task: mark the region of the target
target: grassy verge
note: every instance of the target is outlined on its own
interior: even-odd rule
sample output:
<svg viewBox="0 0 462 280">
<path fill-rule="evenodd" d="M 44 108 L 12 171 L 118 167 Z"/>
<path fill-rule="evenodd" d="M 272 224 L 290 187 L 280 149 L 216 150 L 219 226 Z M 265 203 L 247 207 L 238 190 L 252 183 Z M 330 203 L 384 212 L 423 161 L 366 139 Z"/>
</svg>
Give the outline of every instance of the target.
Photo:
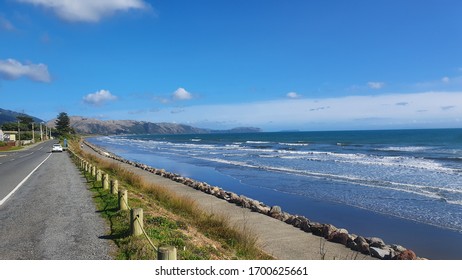
<svg viewBox="0 0 462 280">
<path fill-rule="evenodd" d="M 217 215 L 209 214 L 199 208 L 195 202 L 189 198 L 181 197 L 162 187 L 142 180 L 139 176 L 128 171 L 116 163 L 96 157 L 81 150 L 74 141 L 71 148 L 83 158 L 96 165 L 111 177 L 119 180 L 119 189 L 123 188 L 129 191 L 129 204 L 132 208 L 139 207 L 143 208 L 144 214 L 144 224 L 146 232 L 156 246 L 167 245 L 174 245 L 178 251 L 178 259 L 270 259 L 271 257 L 261 251 L 257 245 L 258 241 L 257 237 L 247 230 L 231 225 L 225 217 Z M 156 254 L 144 236 L 138 237 L 129 236 L 129 216 L 128 211 L 119 211 L 117 197 L 102 189 L 101 182 L 96 182 L 89 174 L 85 174 L 99 211 L 108 220 L 110 227 L 110 232 L 106 238 L 113 240 L 119 249 L 116 258 L 121 259 L 156 259 Z"/>
<path fill-rule="evenodd" d="M 23 146 L 15 147 L 17 146 L 3 146 L 1 147 L 0 148 L 0 152 L 4 152 L 17 151 L 23 149 Z"/>
</svg>

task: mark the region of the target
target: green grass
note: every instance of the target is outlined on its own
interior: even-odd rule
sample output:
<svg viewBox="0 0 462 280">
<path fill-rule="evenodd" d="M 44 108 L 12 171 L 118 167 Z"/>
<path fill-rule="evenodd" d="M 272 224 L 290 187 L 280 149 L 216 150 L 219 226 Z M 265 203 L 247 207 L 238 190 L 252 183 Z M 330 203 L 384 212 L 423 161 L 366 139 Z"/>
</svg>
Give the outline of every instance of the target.
<svg viewBox="0 0 462 280">
<path fill-rule="evenodd" d="M 23 149 L 23 146 L 15 147 L 17 146 L 11 146 L 11 147 L 3 149 L 4 148 L 3 146 L 1 151 L 4 152 L 15 151 Z"/>
<path fill-rule="evenodd" d="M 98 211 L 109 223 L 110 231 L 105 238 L 113 240 L 119 249 L 115 257 L 117 259 L 139 260 L 148 259 L 156 259 L 157 255 L 154 249 L 148 243 L 144 236 L 134 237 L 130 236 L 129 227 L 129 211 L 122 211 L 118 210 L 118 200 L 117 196 L 111 194 L 106 190 L 101 187 L 101 182 L 96 182 L 88 172 L 84 174 L 89 186 L 89 190 L 93 193 L 93 197 Z M 178 259 L 193 259 L 198 260 L 211 258 L 211 248 L 201 248 L 192 243 L 191 240 L 180 230 L 187 230 L 188 226 L 184 222 L 171 220 L 165 217 L 159 216 L 153 216 L 149 214 L 144 214 L 144 226 L 147 233 L 156 246 L 169 245 L 175 246 L 178 250 Z M 140 207 L 144 205 L 141 199 L 134 198 L 130 198 L 129 203 L 133 208 Z M 124 184 L 125 188 L 128 185 Z"/>
<path fill-rule="evenodd" d="M 217 215 L 209 214 L 201 210 L 193 200 L 179 196 L 164 188 L 144 181 L 138 176 L 122 168 L 117 164 L 102 160 L 92 155 L 83 153 L 77 145 L 73 143 L 73 150 L 79 152 L 81 157 L 94 164 L 114 178 L 119 179 L 119 189 L 126 188 L 129 192 L 129 207 L 140 207 L 144 209 L 144 224 L 147 234 L 156 246 L 171 245 L 177 247 L 178 259 L 194 259 L 192 260 L 229 258 L 236 259 L 270 259 L 270 257 L 261 251 L 257 246 L 257 239 L 250 231 L 239 229 L 230 225 L 227 218 Z M 87 180 L 93 193 L 98 210 L 108 221 L 110 225 L 110 232 L 106 238 L 113 240 L 119 249 L 116 258 L 121 259 L 156 259 L 156 253 L 148 243 L 144 236 L 136 237 L 129 236 L 129 216 L 128 211 L 118 211 L 118 201 L 116 196 L 101 188 L 101 182 L 95 182 L 86 174 Z M 192 227 L 204 236 L 221 244 L 222 249 L 218 249 L 213 245 L 204 243 L 198 244 L 190 237 L 185 234 Z M 155 211 L 159 207 L 173 214 L 175 219 L 160 215 Z"/>
</svg>

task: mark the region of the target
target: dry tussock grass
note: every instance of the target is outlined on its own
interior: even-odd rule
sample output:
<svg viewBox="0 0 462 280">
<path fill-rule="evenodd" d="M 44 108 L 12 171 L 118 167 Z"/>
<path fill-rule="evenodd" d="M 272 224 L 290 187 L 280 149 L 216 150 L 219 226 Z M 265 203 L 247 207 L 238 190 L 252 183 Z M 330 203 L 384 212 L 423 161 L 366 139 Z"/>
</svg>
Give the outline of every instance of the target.
<svg viewBox="0 0 462 280">
<path fill-rule="evenodd" d="M 258 237 L 245 227 L 239 227 L 235 225 L 231 225 L 225 216 L 208 213 L 199 208 L 195 201 L 187 197 L 183 197 L 176 194 L 164 187 L 146 181 L 138 175 L 123 168 L 122 164 L 109 160 L 107 160 L 81 150 L 78 145 L 73 147 L 76 152 L 88 161 L 94 164 L 116 178 L 132 191 L 137 193 L 137 197 L 146 200 L 144 204 L 153 204 L 153 203 L 171 213 L 178 218 L 188 223 L 207 238 L 216 241 L 224 248 L 228 248 L 234 251 L 238 258 L 249 259 L 270 259 L 271 257 L 263 252 L 258 247 Z"/>
</svg>

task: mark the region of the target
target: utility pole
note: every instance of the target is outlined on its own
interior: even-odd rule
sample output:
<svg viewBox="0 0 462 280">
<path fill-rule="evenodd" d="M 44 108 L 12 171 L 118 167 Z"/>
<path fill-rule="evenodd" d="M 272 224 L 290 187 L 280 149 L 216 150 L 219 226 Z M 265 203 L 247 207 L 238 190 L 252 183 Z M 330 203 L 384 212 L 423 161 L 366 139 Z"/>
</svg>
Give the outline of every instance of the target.
<svg viewBox="0 0 462 280">
<path fill-rule="evenodd" d="M 40 138 L 42 142 L 43 140 L 43 136 L 42 127 L 42 123 L 40 123 Z"/>
<path fill-rule="evenodd" d="M 35 130 L 34 123 L 32 123 L 32 137 L 33 135 L 32 139 L 32 143 L 35 143 L 35 133 L 34 128 Z"/>
<path fill-rule="evenodd" d="M 19 143 L 21 141 L 20 128 L 20 124 L 19 120 L 17 121 L 18 125 L 18 137 Z"/>
<path fill-rule="evenodd" d="M 45 126 L 45 131 L 46 129 L 45 134 L 45 138 L 46 140 L 48 136 L 47 127 L 47 126 Z"/>
</svg>

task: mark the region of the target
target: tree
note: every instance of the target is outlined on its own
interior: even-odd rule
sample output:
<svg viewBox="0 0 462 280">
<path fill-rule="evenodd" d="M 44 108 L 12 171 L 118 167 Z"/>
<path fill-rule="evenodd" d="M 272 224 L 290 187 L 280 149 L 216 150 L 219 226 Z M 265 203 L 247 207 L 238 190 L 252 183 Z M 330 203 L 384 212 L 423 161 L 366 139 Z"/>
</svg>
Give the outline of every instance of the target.
<svg viewBox="0 0 462 280">
<path fill-rule="evenodd" d="M 4 123 L 1 128 L 3 129 L 1 130 L 8 131 L 17 131 L 18 129 L 18 124 L 14 122 L 7 122 L 9 123 Z"/>
<path fill-rule="evenodd" d="M 71 133 L 73 131 L 70 126 L 70 119 L 66 112 L 60 112 L 55 123 L 57 132 L 62 135 Z"/>
<path fill-rule="evenodd" d="M 32 128 L 31 127 L 31 125 L 34 121 L 33 118 L 27 115 L 24 114 L 22 115 L 17 116 L 17 118 L 22 126 L 28 129 Z"/>
</svg>

